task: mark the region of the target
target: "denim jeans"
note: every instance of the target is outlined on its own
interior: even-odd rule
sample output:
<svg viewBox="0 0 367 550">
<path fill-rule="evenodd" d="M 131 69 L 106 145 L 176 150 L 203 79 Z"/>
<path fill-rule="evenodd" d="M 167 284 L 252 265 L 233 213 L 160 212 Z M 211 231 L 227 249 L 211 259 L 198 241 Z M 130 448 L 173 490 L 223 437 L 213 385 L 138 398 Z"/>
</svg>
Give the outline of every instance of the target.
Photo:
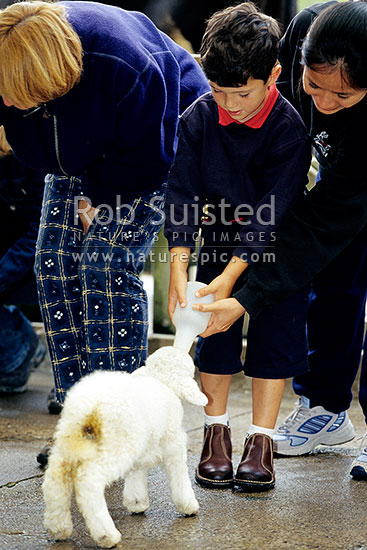
<svg viewBox="0 0 367 550">
<path fill-rule="evenodd" d="M 147 353 L 147 297 L 139 276 L 157 233 L 163 222 L 161 210 L 164 204 L 165 186 L 150 194 L 137 198 L 129 205 L 124 205 L 112 215 L 107 208 L 99 210 L 85 236 L 75 208 L 75 197 L 83 194 L 82 183 L 78 178 L 47 175 L 46 180 L 39 235 L 37 243 L 35 269 L 40 303 L 55 381 L 56 397 L 62 403 L 68 389 L 83 376 L 98 369 L 132 372 L 144 363 Z"/>
<path fill-rule="evenodd" d="M 32 325 L 19 309 L 13 305 L 7 306 L 2 304 L 0 307 L 0 386 L 3 391 L 9 392 L 18 390 L 24 387 L 29 377 L 32 364 L 32 359 L 37 348 L 39 341 L 37 336 L 33 329 Z"/>
</svg>

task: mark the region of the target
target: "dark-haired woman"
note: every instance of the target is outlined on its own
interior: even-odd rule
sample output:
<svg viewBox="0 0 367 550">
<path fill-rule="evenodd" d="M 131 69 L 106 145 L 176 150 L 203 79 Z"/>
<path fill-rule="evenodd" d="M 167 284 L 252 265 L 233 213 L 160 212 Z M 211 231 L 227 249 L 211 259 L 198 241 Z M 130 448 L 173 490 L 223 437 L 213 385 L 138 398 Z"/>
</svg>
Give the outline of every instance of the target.
<svg viewBox="0 0 367 550">
<path fill-rule="evenodd" d="M 301 114 L 308 128 L 320 167 L 316 186 L 302 197 L 277 231 L 276 262 L 253 265 L 241 290 L 232 297 L 200 308 L 214 313 L 212 324 L 204 336 L 225 330 L 246 310 L 254 317 L 266 306 L 276 303 L 312 280 L 308 329 L 310 372 L 294 379 L 294 388 L 300 399 L 296 408 L 280 427 L 275 438 L 278 454 L 297 455 L 309 452 L 319 444 L 339 444 L 354 438 L 354 430 L 346 412 L 352 399 L 352 385 L 358 370 L 363 342 L 364 320 L 367 286 L 367 184 L 365 139 L 360 139 L 367 124 L 367 5 L 364 0 L 351 3 L 328 2 L 316 4 L 302 11 L 292 22 L 282 40 L 281 53 L 282 72 L 279 88 Z M 352 465 L 351 475 L 367 480 L 367 449 L 363 449 Z M 359 393 L 361 407 L 367 419 L 367 362 L 364 356 Z"/>
</svg>

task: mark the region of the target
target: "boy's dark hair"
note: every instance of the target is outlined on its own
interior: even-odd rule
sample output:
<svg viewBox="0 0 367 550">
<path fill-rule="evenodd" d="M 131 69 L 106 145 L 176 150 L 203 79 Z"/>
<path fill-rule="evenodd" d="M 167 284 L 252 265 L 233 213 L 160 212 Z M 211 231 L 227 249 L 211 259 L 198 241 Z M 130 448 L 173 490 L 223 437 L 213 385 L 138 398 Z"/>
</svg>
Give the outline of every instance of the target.
<svg viewBox="0 0 367 550">
<path fill-rule="evenodd" d="M 339 69 L 345 82 L 353 88 L 367 89 L 367 3 L 363 1 L 335 4 L 324 10 L 315 20 L 310 28 L 302 46 L 302 64 L 315 71 L 323 71 L 328 68 L 332 70 Z"/>
<path fill-rule="evenodd" d="M 260 12 L 252 2 L 245 2 L 235 6 L 229 7 L 212 15 L 208 22 L 202 41 L 200 51 L 203 69 L 208 79 L 222 87 L 235 87 L 245 85 L 250 77 L 266 82 L 269 77 L 278 57 L 279 43 L 281 36 L 280 28 L 276 20 Z"/>
</svg>

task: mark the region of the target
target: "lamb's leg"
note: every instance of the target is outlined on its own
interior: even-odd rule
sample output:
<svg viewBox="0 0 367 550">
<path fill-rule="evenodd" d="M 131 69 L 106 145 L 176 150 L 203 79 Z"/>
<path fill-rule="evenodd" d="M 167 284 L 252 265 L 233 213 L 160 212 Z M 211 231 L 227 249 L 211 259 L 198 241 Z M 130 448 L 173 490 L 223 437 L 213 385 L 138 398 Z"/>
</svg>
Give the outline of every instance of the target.
<svg viewBox="0 0 367 550">
<path fill-rule="evenodd" d="M 121 535 L 116 528 L 108 510 L 105 498 L 104 493 L 106 483 L 98 464 L 82 464 L 78 469 L 77 475 L 75 479 L 75 493 L 78 506 L 85 520 L 87 526 L 94 541 L 101 547 L 110 548 L 116 545 L 121 539 Z"/>
<path fill-rule="evenodd" d="M 195 497 L 189 477 L 187 465 L 186 438 L 186 434 L 179 427 L 174 433 L 170 432 L 169 436 L 162 442 L 164 451 L 163 462 L 169 479 L 170 485 L 171 498 L 177 509 L 181 513 L 185 515 L 191 515 L 196 513 L 199 509 L 199 505 Z"/>
<path fill-rule="evenodd" d="M 133 470 L 128 473 L 125 480 L 123 495 L 123 504 L 129 512 L 136 513 L 144 512 L 149 507 L 149 501 L 147 483 L 147 474 L 146 470 Z"/>
<path fill-rule="evenodd" d="M 46 507 L 44 515 L 44 525 L 51 533 L 54 538 L 58 540 L 62 540 L 68 538 L 72 532 L 72 522 L 70 510 L 70 504 L 72 491 L 73 475 L 73 469 L 71 465 L 54 453 L 49 458 L 48 467 L 46 471 L 42 488 Z"/>
</svg>

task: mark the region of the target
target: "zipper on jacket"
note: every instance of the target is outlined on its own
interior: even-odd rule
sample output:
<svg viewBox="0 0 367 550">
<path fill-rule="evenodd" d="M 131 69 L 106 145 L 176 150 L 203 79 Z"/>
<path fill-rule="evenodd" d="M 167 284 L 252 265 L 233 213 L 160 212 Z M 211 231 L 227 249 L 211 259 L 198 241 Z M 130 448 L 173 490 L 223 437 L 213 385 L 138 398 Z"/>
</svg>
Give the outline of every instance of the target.
<svg viewBox="0 0 367 550">
<path fill-rule="evenodd" d="M 54 136 L 55 149 L 57 161 L 60 169 L 64 175 L 70 177 L 70 175 L 63 169 L 60 158 L 59 144 L 57 126 L 57 119 L 56 115 L 51 115 L 53 116 Z"/>
<path fill-rule="evenodd" d="M 46 103 L 38 106 L 32 110 L 22 116 L 25 117 L 29 116 L 43 108 L 43 115 L 41 115 L 45 118 L 53 118 L 54 140 L 55 148 L 55 152 L 58 165 L 62 173 L 67 177 L 71 177 L 63 168 L 60 158 L 59 144 L 57 126 L 57 117 L 48 112 Z"/>
</svg>

